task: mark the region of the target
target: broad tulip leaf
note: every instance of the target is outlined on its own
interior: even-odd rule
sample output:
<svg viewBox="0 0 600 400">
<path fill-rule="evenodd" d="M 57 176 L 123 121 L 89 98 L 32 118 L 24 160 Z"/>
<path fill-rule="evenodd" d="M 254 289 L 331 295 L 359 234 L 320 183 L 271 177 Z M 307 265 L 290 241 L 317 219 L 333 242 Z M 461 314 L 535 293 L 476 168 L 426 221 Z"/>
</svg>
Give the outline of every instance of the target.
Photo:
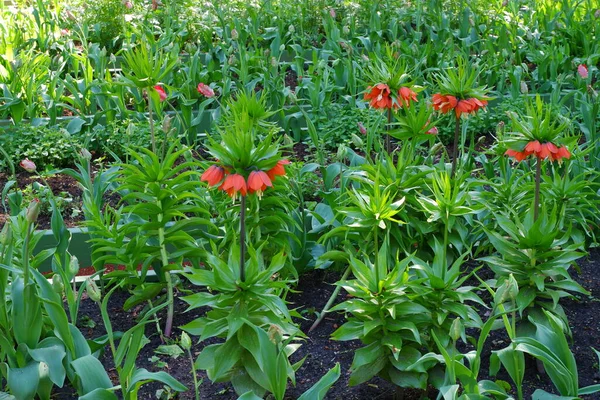
<svg viewBox="0 0 600 400">
<path fill-rule="evenodd" d="M 79 397 L 79 400 L 117 400 L 118 398 L 115 393 L 109 390 L 101 388 L 98 388 L 87 394 Z"/>
<path fill-rule="evenodd" d="M 341 374 L 340 369 L 340 364 L 336 362 L 336 365 L 331 369 L 314 385 L 298 398 L 298 400 L 320 400 L 324 399 L 327 392 L 331 387 L 339 378 Z"/>
<path fill-rule="evenodd" d="M 22 368 L 11 368 L 5 363 L 3 364 L 3 371 L 6 377 L 7 382 L 7 386 L 16 399 L 23 400 L 32 400 L 36 394 L 39 382 L 39 363 L 34 361 Z"/>
<path fill-rule="evenodd" d="M 113 386 L 111 381 L 107 374 L 103 365 L 98 359 L 91 355 L 85 356 L 75 360 L 71 363 L 77 375 L 79 376 L 83 393 L 87 394 L 97 389 L 108 389 Z"/>
<path fill-rule="evenodd" d="M 146 383 L 155 381 L 167 385 L 172 389 L 178 392 L 182 392 L 188 389 L 182 384 L 170 375 L 164 371 L 154 372 L 150 372 L 142 368 L 143 369 L 138 369 L 134 372 L 130 382 L 130 388 L 138 388 L 142 385 Z"/>
</svg>

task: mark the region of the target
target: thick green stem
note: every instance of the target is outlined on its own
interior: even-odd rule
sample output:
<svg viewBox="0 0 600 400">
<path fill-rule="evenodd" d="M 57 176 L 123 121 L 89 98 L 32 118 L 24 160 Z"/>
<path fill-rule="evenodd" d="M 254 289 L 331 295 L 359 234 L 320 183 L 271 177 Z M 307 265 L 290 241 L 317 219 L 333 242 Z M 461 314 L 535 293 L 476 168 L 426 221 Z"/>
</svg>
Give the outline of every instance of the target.
<svg viewBox="0 0 600 400">
<path fill-rule="evenodd" d="M 32 227 L 32 223 L 28 222 L 26 226 L 26 235 L 22 254 L 24 287 L 26 288 L 28 284 L 29 276 L 29 251 L 31 235 Z"/>
<path fill-rule="evenodd" d="M 455 120 L 455 130 L 453 147 L 452 164 L 451 177 L 453 178 L 455 175 L 456 170 L 457 166 L 457 160 L 459 156 L 458 153 L 459 142 L 460 122 L 460 117 L 457 116 Z"/>
<path fill-rule="evenodd" d="M 310 328 L 308 332 L 310 332 L 317 328 L 326 315 L 333 304 L 339 293 L 341 289 L 341 286 L 336 286 L 334 291 L 317 319 Z M 344 281 L 348 276 L 350 272 L 350 266 L 345 271 L 340 280 L 340 281 Z"/>
<path fill-rule="evenodd" d="M 392 114 L 392 108 L 388 109 L 388 124 L 386 125 L 386 129 L 388 132 L 391 128 Z M 390 152 L 391 154 L 391 138 L 389 134 L 389 132 L 386 136 L 386 149 L 389 155 Z"/>
<path fill-rule="evenodd" d="M 167 288 L 167 299 L 168 303 L 167 314 L 167 319 L 165 325 L 164 336 L 170 337 L 172 328 L 174 311 L 174 300 L 173 285 L 170 273 L 168 269 L 169 262 L 165 242 L 165 236 L 164 227 L 161 226 L 158 230 L 161 259 L 162 267 Z M 163 214 L 158 214 L 157 218 L 159 223 L 161 223 L 163 219 Z M 161 201 L 158 201 L 158 206 L 162 209 Z"/>
<path fill-rule="evenodd" d="M 536 164 L 535 190 L 534 209 L 534 221 L 538 221 L 537 220 L 539 213 L 540 191 L 541 169 L 541 164 L 542 160 L 538 157 Z"/>
<path fill-rule="evenodd" d="M 376 283 L 377 286 L 376 291 L 378 291 L 379 287 L 379 281 L 380 281 L 378 264 L 379 264 L 379 256 L 378 235 L 378 228 L 377 225 L 374 229 L 374 239 L 375 257 L 374 264 Z"/>
<path fill-rule="evenodd" d="M 149 121 L 151 137 L 152 150 L 156 155 L 156 143 L 153 118 L 152 107 L 153 103 L 151 94 L 149 90 L 147 90 L 148 104 Z"/>
<path fill-rule="evenodd" d="M 245 281 L 245 268 L 246 236 L 245 218 L 246 214 L 246 196 L 242 195 L 241 197 L 240 210 L 240 281 L 243 282 Z"/>
</svg>

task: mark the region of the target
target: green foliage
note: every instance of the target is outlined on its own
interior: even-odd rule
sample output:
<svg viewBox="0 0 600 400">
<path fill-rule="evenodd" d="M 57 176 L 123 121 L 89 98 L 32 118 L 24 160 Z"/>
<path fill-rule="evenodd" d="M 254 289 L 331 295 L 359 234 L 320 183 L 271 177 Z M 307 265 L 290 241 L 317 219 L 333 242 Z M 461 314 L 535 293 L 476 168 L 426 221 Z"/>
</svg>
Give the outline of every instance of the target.
<svg viewBox="0 0 600 400">
<path fill-rule="evenodd" d="M 185 325 L 182 329 L 205 340 L 214 337 L 224 338 L 225 342 L 210 345 L 204 348 L 195 363 L 197 369 L 205 370 L 212 382 L 231 381 L 239 396 L 251 390 L 257 396 L 262 397 L 268 390 L 278 400 L 284 397 L 288 379 L 295 383 L 295 372 L 303 362 L 292 365 L 288 358 L 299 346 L 294 340 L 301 333 L 291 320 L 291 314 L 281 297 L 289 282 L 271 279 L 285 266 L 285 257 L 280 252 L 267 266 L 260 254 L 260 248 L 256 251 L 249 246 L 249 257 L 245 266 L 246 274 L 243 282 L 240 277 L 239 247 L 233 247 L 226 262 L 213 255 L 208 256 L 208 269 L 195 269 L 183 274 L 193 284 L 210 290 L 210 292 L 199 292 L 183 298 L 190 305 L 189 310 L 209 306 L 211 310 L 201 317 Z"/>
<path fill-rule="evenodd" d="M 123 36 L 126 30 L 125 18 L 124 17 L 127 10 L 122 0 L 100 0 L 92 2 L 86 2 L 84 7 L 83 20 L 86 25 L 90 28 L 90 39 L 94 42 L 98 43 L 101 47 L 105 47 L 109 49 L 119 49 Z"/>
<path fill-rule="evenodd" d="M 568 270 L 584 254 L 578 251 L 579 244 L 568 244 L 570 235 L 559 228 L 556 211 L 547 212 L 543 206 L 539 218 L 534 221 L 533 214 L 533 209 L 522 219 L 516 215 L 494 214 L 500 230 L 496 232 L 485 229 L 488 237 L 498 254 L 482 258 L 498 276 L 500 284 L 510 276 L 514 276 L 520 289 L 516 302 L 518 308 L 520 312 L 535 304 L 540 305 L 564 317 L 558 303 L 560 298 L 571 296 L 570 292 L 585 294 L 589 293 L 570 277 Z"/>
<path fill-rule="evenodd" d="M 361 109 L 347 105 L 333 104 L 325 111 L 328 117 L 318 123 L 319 138 L 325 148 L 331 151 L 337 151 L 341 144 L 350 145 L 353 141 L 353 136 L 356 135 L 362 136 L 358 125 L 361 124 L 366 128 L 374 126 L 376 121 L 382 118 L 380 113 L 368 108 Z"/>
<path fill-rule="evenodd" d="M 442 384 L 440 363 L 444 359 L 436 354 L 427 353 L 435 348 L 434 335 L 438 336 L 445 347 L 449 343 L 455 317 L 460 317 L 468 326 L 481 326 L 479 318 L 473 308 L 463 303 L 467 300 L 482 302 L 478 297 L 462 286 L 466 278 L 459 279 L 462 258 L 449 267 L 439 246 L 434 249 L 438 255 L 431 266 L 419 260 L 408 258 L 400 261 L 389 253 L 388 247 L 385 243 L 372 261 L 365 257 L 364 261 L 350 256 L 350 267 L 355 279 L 338 282 L 353 298 L 334 307 L 331 311 L 342 310 L 350 314 L 346 323 L 333 333 L 332 338 L 336 340 L 360 340 L 366 346 L 356 351 L 349 385 L 361 384 L 377 374 L 399 386 L 425 389 L 429 383 L 439 388 Z"/>
<path fill-rule="evenodd" d="M 24 125 L 20 125 L 16 127 L 0 131 L 0 145 L 11 157 L 11 161 L 15 164 L 26 158 L 34 162 L 39 170 L 49 167 L 63 167 L 69 165 L 82 147 L 79 141 L 74 138 L 66 129 L 58 126 L 52 127 Z M 7 169 L 8 165 L 5 159 L 1 157 L 0 162 L 0 169 Z"/>
</svg>

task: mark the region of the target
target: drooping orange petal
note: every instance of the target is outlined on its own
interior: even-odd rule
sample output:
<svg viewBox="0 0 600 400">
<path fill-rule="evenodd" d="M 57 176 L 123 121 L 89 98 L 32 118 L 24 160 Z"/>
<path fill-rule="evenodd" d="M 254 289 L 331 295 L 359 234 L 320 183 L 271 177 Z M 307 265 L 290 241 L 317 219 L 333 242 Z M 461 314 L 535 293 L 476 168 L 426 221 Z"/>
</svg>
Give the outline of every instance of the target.
<svg viewBox="0 0 600 400">
<path fill-rule="evenodd" d="M 530 141 L 525 147 L 525 151 L 529 152 L 530 154 L 533 153 L 537 153 L 541 151 L 541 146 L 540 142 L 536 140 L 537 141 Z"/>
</svg>

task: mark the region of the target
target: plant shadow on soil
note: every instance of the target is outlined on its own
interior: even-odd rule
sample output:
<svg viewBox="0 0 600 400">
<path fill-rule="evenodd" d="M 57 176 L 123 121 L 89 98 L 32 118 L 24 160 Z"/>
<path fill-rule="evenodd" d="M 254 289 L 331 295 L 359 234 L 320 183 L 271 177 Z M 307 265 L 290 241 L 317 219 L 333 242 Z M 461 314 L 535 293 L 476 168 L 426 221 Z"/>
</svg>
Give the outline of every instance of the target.
<svg viewBox="0 0 600 400">
<path fill-rule="evenodd" d="M 390 400 L 394 398 L 395 386 L 377 377 L 368 382 L 351 388 L 348 383 L 354 351 L 361 346 L 360 342 L 337 342 L 329 339 L 332 332 L 344 323 L 344 315 L 338 312 L 327 315 L 319 327 L 308 335 L 300 348 L 292 357 L 294 362 L 306 356 L 305 364 L 296 372 L 297 386 L 288 388 L 286 399 L 296 399 L 339 361 L 342 368 L 342 376 L 327 394 L 326 399 L 363 400 Z M 577 361 L 579 373 L 580 387 L 600 383 L 600 375 L 597 358 L 591 348 L 600 349 L 600 300 L 596 298 L 600 293 L 600 251 L 596 249 L 580 262 L 581 273 L 573 272 L 574 277 L 593 295 L 563 300 L 562 304 L 569 319 L 573 335 L 571 347 Z M 302 276 L 296 290 L 289 298 L 289 308 L 298 308 L 306 316 L 305 320 L 298 321 L 303 332 L 307 332 L 316 316 L 314 311 L 320 311 L 333 291 L 333 283 L 340 277 L 339 273 L 327 271 L 314 271 Z M 176 359 L 153 353 L 161 343 L 154 324 L 147 324 L 146 331 L 150 342 L 143 348 L 139 356 L 137 366 L 152 371 L 165 370 L 189 388 L 187 392 L 179 394 L 178 399 L 195 399 L 190 361 L 183 355 Z M 129 294 L 117 291 L 110 300 L 109 311 L 114 330 L 124 331 L 133 326 L 140 310 L 138 307 L 125 313 L 122 306 Z M 231 400 L 238 399 L 230 384 L 224 383 L 211 384 L 203 370 L 199 372 L 201 399 Z M 95 328 L 82 328 L 82 332 L 89 338 L 99 337 L 105 334 L 98 306 L 86 298 L 81 304 L 80 317 L 89 317 L 95 324 Z M 534 365 L 530 363 L 526 372 L 524 388 L 525 398 L 529 398 L 536 389 L 557 393 L 548 377 L 539 375 Z M 503 330 L 492 332 L 486 343 L 479 380 L 488 378 L 490 352 L 507 346 L 508 340 Z M 175 326 L 181 326 L 202 315 L 206 310 L 198 309 L 186 312 L 187 305 L 177 297 L 175 305 Z M 152 383 L 144 386 L 139 393 L 138 399 L 155 399 L 163 385 Z M 108 371 L 113 383 L 117 384 L 117 377 L 108 347 L 101 360 Z M 56 393 L 56 399 L 71 399 L 77 397 L 71 389 L 65 388 Z M 209 340 L 203 343 L 194 342 L 192 352 L 195 358 L 205 346 L 219 340 Z M 408 390 L 404 396 L 405 400 L 419 399 L 422 392 Z M 149 359 L 156 355 L 164 363 L 161 367 Z M 496 378 L 510 382 L 508 375 L 501 371 Z M 176 327 L 172 336 L 177 339 L 182 332 Z M 582 397 L 586 399 L 600 399 L 600 394 Z M 338 302 L 345 298 L 345 293 L 341 292 Z"/>
</svg>

